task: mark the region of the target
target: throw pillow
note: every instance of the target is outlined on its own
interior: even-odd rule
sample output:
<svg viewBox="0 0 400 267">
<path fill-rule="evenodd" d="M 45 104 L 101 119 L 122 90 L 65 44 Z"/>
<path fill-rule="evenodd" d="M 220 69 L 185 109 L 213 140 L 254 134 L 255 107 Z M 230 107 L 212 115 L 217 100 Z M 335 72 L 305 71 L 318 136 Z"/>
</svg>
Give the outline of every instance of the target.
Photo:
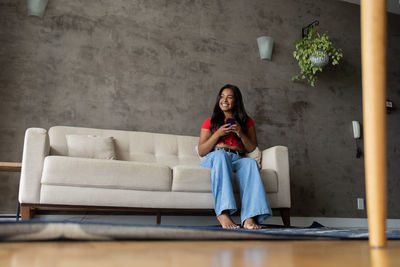
<svg viewBox="0 0 400 267">
<path fill-rule="evenodd" d="M 197 155 L 201 161 L 202 160 L 206 157 L 201 157 L 199 154 L 198 149 L 198 145 L 196 145 L 195 148 Z"/>
<path fill-rule="evenodd" d="M 246 157 L 249 157 L 255 159 L 257 163 L 259 168 L 261 169 L 261 161 L 262 153 L 258 147 L 256 147 L 252 152 L 248 153 L 246 153 Z"/>
<path fill-rule="evenodd" d="M 77 157 L 81 157 L 99 159 L 106 159 L 115 160 L 116 156 L 114 144 L 114 137 L 106 137 L 91 135 L 66 135 L 68 150 L 68 156 Z"/>
</svg>

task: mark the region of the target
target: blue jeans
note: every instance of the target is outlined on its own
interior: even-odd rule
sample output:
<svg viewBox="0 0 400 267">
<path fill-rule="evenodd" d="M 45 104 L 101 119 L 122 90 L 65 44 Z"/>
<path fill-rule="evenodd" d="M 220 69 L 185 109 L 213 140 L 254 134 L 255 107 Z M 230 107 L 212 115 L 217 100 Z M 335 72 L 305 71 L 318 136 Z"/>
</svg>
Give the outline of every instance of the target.
<svg viewBox="0 0 400 267">
<path fill-rule="evenodd" d="M 242 158 L 237 154 L 220 149 L 216 149 L 206 155 L 199 165 L 203 167 L 211 168 L 212 191 L 214 196 L 214 207 L 216 215 L 219 216 L 223 211 L 228 210 L 230 215 L 236 212 L 237 208 L 232 185 L 233 172 L 236 172 L 236 178 L 240 189 L 241 209 L 241 221 L 242 225 L 247 218 L 254 217 L 256 222 L 260 224 L 272 215 L 272 213 L 260 175 L 256 161 L 251 158 Z"/>
</svg>

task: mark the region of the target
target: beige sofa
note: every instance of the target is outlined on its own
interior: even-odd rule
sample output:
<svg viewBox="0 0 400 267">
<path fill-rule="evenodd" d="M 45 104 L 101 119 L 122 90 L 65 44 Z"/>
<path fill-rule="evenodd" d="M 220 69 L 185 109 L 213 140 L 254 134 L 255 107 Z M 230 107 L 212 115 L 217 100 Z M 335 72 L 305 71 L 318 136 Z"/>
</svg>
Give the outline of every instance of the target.
<svg viewBox="0 0 400 267">
<path fill-rule="evenodd" d="M 213 197 L 211 189 L 210 169 L 199 166 L 200 160 L 195 150 L 199 137 L 115 130 L 106 130 L 75 127 L 55 126 L 47 130 L 39 128 L 31 128 L 26 131 L 24 145 L 19 195 L 22 219 L 31 219 L 35 213 L 65 210 L 80 211 L 88 210 L 151 213 L 157 214 L 157 224 L 161 219 L 161 214 L 194 213 L 213 213 Z M 290 225 L 289 215 L 290 201 L 290 180 L 287 148 L 283 146 L 276 146 L 262 151 L 261 175 L 272 208 L 279 208 L 285 225 Z M 116 160 L 71 156 L 72 152 L 67 141 L 70 135 L 78 136 L 112 137 L 115 149 Z"/>
</svg>

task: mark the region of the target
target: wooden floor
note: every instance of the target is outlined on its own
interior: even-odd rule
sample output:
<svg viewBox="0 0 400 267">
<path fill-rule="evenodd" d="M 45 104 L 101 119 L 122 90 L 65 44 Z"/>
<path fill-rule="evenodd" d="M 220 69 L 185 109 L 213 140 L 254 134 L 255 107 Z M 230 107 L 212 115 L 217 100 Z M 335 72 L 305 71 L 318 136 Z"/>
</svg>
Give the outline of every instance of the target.
<svg viewBox="0 0 400 267">
<path fill-rule="evenodd" d="M 217 267 L 234 266 L 277 266 L 281 267 L 290 266 L 305 266 L 309 267 L 318 266 L 333 266 L 338 267 L 351 266 L 355 267 L 362 266 L 384 267 L 391 266 L 400 266 L 400 241 L 390 241 L 385 249 L 370 249 L 367 241 L 227 241 L 200 241 L 196 242 L 188 241 L 159 241 L 155 242 L 143 241 L 127 242 L 43 242 L 21 243 L 0 243 L 0 266 L 25 267 L 30 266 L 51 267 L 94 266 L 98 267 L 105 266 L 190 266 L 213 266 Z"/>
</svg>

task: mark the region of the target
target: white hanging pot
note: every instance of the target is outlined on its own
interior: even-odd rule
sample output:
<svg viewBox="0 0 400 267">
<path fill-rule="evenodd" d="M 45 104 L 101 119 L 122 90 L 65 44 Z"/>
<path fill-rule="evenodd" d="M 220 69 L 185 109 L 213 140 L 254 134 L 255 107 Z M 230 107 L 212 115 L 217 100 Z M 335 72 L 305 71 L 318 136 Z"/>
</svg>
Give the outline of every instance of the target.
<svg viewBox="0 0 400 267">
<path fill-rule="evenodd" d="M 328 64 L 329 60 L 329 58 L 328 54 L 324 51 L 320 50 L 316 50 L 315 52 L 311 54 L 310 58 L 309 58 L 312 63 L 315 67 L 323 67 Z"/>
<path fill-rule="evenodd" d="M 48 0 L 27 0 L 27 4 L 28 14 L 30 16 L 37 16 L 41 18 L 43 18 L 44 13 L 48 2 Z"/>
</svg>

